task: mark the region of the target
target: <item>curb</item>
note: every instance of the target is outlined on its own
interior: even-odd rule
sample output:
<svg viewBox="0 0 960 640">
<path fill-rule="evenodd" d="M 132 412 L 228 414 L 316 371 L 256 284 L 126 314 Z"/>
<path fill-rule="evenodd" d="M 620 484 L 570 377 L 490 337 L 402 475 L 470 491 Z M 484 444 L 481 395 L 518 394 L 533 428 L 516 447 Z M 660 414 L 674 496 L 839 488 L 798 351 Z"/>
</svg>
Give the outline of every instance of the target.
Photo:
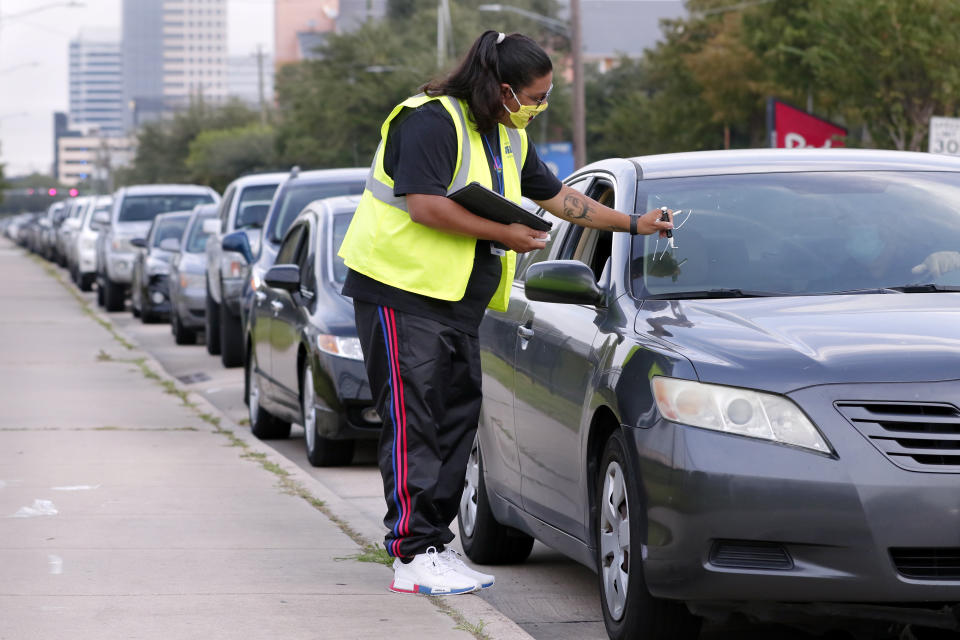
<svg viewBox="0 0 960 640">
<path fill-rule="evenodd" d="M 300 484 L 315 498 L 322 501 L 331 514 L 342 521 L 368 543 L 378 545 L 386 529 L 375 526 L 360 510 L 336 494 L 323 483 L 258 439 L 248 429 L 236 424 L 231 418 L 198 392 L 186 389 L 131 335 L 113 323 L 111 318 L 94 303 L 88 306 L 93 315 L 111 326 L 114 332 L 136 347 L 143 356 L 145 362 L 161 379 L 167 381 L 186 395 L 200 413 L 207 413 L 219 419 L 221 429 L 228 430 L 238 439 L 243 441 L 249 449 L 283 470 L 290 479 Z M 516 623 L 480 597 L 471 594 L 466 596 L 437 598 L 440 611 L 451 610 L 467 623 L 480 630 L 476 637 L 488 640 L 534 640 L 531 636 Z M 75 288 L 73 283 L 58 278 L 64 286 Z M 387 584 L 387 575 L 383 585 Z"/>
</svg>

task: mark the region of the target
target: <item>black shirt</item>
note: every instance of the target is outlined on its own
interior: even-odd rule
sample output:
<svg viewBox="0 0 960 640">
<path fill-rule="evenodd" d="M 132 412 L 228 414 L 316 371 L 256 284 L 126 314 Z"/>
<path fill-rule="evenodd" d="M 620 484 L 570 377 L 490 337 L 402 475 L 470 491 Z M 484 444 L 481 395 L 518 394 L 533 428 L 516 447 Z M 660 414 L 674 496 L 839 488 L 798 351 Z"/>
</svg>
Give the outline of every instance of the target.
<svg viewBox="0 0 960 640">
<path fill-rule="evenodd" d="M 384 171 L 394 179 L 394 195 L 420 194 L 445 196 L 457 161 L 457 140 L 455 126 L 449 114 L 440 103 L 432 101 L 416 109 L 404 109 L 391 124 L 384 152 Z M 485 310 L 497 288 L 501 275 L 500 257 L 491 253 L 489 242 L 477 240 L 473 268 L 463 299 L 456 301 L 446 301 L 410 292 L 387 285 L 350 269 L 343 287 L 343 294 L 368 303 L 390 307 L 405 312 L 430 318 L 476 336 Z M 530 199 L 547 200 L 558 194 L 562 185 L 540 158 L 531 142 L 521 172 L 521 193 Z M 490 167 L 492 184 L 497 188 L 498 181 L 490 149 L 499 150 L 498 133 L 494 131 L 487 135 L 486 156 Z"/>
</svg>

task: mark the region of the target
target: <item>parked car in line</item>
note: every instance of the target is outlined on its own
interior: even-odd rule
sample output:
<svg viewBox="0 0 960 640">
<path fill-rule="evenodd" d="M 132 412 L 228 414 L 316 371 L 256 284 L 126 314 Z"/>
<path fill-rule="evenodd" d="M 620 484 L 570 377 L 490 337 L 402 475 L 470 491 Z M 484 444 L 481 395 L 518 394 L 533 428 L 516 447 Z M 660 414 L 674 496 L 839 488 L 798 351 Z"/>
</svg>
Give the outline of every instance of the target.
<svg viewBox="0 0 960 640">
<path fill-rule="evenodd" d="M 91 199 L 87 195 L 73 198 L 67 202 L 66 213 L 63 221 L 57 230 L 56 239 L 58 258 L 58 264 L 70 271 L 72 267 L 71 260 L 71 249 L 72 241 L 78 230 Z"/>
<path fill-rule="evenodd" d="M 205 328 L 207 350 L 212 355 L 220 354 L 223 365 L 227 367 L 240 366 L 243 362 L 243 347 L 239 303 L 244 279 L 245 263 L 241 255 L 223 251 L 221 241 L 223 236 L 241 229 L 247 234 L 253 253 L 257 252 L 262 229 L 270 203 L 279 184 L 287 177 L 288 173 L 270 173 L 240 177 L 228 186 L 219 207 L 218 219 L 206 222 L 206 231 L 215 237 L 206 244 L 206 301 Z"/>
<path fill-rule="evenodd" d="M 610 638 L 696 638 L 699 617 L 734 610 L 774 617 L 796 602 L 821 603 L 819 610 L 852 617 L 934 621 L 945 629 L 960 630 L 954 606 L 960 599 L 960 514 L 957 498 L 960 452 L 960 160 L 943 156 L 878 151 L 805 149 L 690 153 L 602 161 L 583 168 L 564 182 L 622 211 L 641 213 L 664 205 L 676 210 L 675 249 L 662 238 L 588 229 L 557 220 L 548 247 L 521 257 L 507 312 L 487 312 L 480 331 L 485 402 L 458 518 L 466 555 L 481 563 L 522 562 L 535 537 L 597 571 L 604 620 Z"/>
<path fill-rule="evenodd" d="M 192 212 L 183 235 L 179 252 L 174 256 L 170 264 L 169 288 L 171 311 L 171 330 L 177 344 L 192 344 L 196 342 L 198 330 L 203 330 L 206 310 L 206 245 L 210 240 L 211 234 L 204 229 L 204 221 L 217 219 L 218 204 L 196 205 Z"/>
<path fill-rule="evenodd" d="M 244 240 L 232 233 L 234 250 L 242 254 L 248 262 L 245 272 L 241 301 L 241 316 L 244 335 L 248 335 L 247 324 L 253 301 L 253 293 L 262 282 L 264 274 L 272 266 L 280 244 L 287 231 L 299 213 L 312 201 L 330 197 L 362 194 L 369 169 L 362 168 L 331 169 L 304 171 L 294 168 L 276 191 L 265 220 L 258 252 L 254 252 L 252 248 L 240 249 L 237 245 Z M 244 343 L 244 360 L 248 344 Z"/>
<path fill-rule="evenodd" d="M 352 300 L 341 293 L 347 269 L 337 252 L 359 202 L 359 196 L 343 196 L 314 201 L 296 218 L 280 245 L 276 262 L 254 294 L 254 303 L 248 328 L 249 354 L 246 370 L 250 421 L 253 434 L 261 438 L 288 438 L 291 422 L 303 425 L 308 459 L 314 466 L 347 465 L 352 459 L 355 440 L 378 438 L 382 423 L 374 408 L 355 325 Z"/>
<path fill-rule="evenodd" d="M 72 269 L 71 274 L 74 281 L 82 291 L 90 291 L 96 278 L 96 242 L 99 232 L 106 225 L 101 221 L 105 218 L 109 219 L 109 214 L 112 203 L 112 196 L 94 196 L 86 210 L 70 245 L 69 254 L 71 258 Z"/>
<path fill-rule="evenodd" d="M 192 210 L 197 204 L 216 203 L 220 201 L 219 194 L 209 187 L 194 185 L 142 185 L 121 188 L 114 195 L 114 202 L 108 226 L 97 236 L 97 270 L 98 302 L 109 311 L 123 311 L 126 295 L 132 279 L 133 265 L 136 254 L 130 242 L 133 238 L 143 237 L 155 217 L 161 213 Z"/>
<path fill-rule="evenodd" d="M 170 263 L 175 255 L 179 252 L 181 239 L 190 216 L 189 211 L 158 214 L 155 218 L 145 238 L 135 238 L 131 240 L 131 245 L 138 249 L 134 262 L 131 289 L 131 309 L 134 316 L 139 317 L 144 324 L 165 320 L 169 315 L 171 308 L 169 294 L 169 285 Z"/>
<path fill-rule="evenodd" d="M 56 231 L 66 212 L 66 202 L 60 201 L 50 205 L 45 213 L 40 217 L 38 225 L 34 226 L 31 249 L 40 256 L 50 261 L 56 261 L 57 257 L 55 243 Z"/>
</svg>

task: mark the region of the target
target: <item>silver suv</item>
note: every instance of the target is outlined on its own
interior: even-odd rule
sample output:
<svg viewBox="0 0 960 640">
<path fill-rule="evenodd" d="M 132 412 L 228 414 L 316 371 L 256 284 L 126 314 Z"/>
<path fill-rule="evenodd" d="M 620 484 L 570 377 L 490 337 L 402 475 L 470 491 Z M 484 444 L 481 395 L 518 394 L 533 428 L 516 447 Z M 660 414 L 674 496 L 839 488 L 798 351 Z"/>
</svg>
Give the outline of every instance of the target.
<svg viewBox="0 0 960 640">
<path fill-rule="evenodd" d="M 223 365 L 227 367 L 240 366 L 243 362 L 242 328 L 240 314 L 240 298 L 246 274 L 246 262 L 242 254 L 222 250 L 221 241 L 224 235 L 240 230 L 244 231 L 254 252 L 258 251 L 262 228 L 274 194 L 279 184 L 287 178 L 288 173 L 268 173 L 238 178 L 227 187 L 216 218 L 203 221 L 203 230 L 210 234 L 206 246 L 206 302 L 205 329 L 207 350 L 212 355 L 220 354 Z"/>
<path fill-rule="evenodd" d="M 125 298 L 131 282 L 136 253 L 130 241 L 145 235 L 157 214 L 175 211 L 191 210 L 198 204 L 217 203 L 221 200 L 218 193 L 209 187 L 197 185 L 143 185 L 122 188 L 115 193 L 110 225 L 103 230 L 97 240 L 97 267 L 98 301 L 109 311 L 120 311 L 124 309 Z"/>
</svg>

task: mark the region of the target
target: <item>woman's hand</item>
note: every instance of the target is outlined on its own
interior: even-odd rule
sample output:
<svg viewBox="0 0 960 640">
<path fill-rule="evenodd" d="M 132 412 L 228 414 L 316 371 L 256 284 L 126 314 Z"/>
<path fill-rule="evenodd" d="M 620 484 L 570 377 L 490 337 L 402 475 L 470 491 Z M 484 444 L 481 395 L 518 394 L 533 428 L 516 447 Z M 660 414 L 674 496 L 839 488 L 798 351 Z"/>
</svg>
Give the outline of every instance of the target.
<svg viewBox="0 0 960 640">
<path fill-rule="evenodd" d="M 547 232 L 535 230 L 519 223 L 511 223 L 513 224 L 503 226 L 503 231 L 498 241 L 512 250 L 518 253 L 524 253 L 535 250 L 544 248 L 548 237 Z"/>
<path fill-rule="evenodd" d="M 667 213 L 670 220 L 661 221 L 662 210 L 658 208 L 647 212 L 637 219 L 637 230 L 639 235 L 648 235 L 658 231 L 660 238 L 666 237 L 666 231 L 673 229 L 673 211 L 668 209 Z"/>
<path fill-rule="evenodd" d="M 946 273 L 960 269 L 960 253 L 953 251 L 939 251 L 931 254 L 921 263 L 913 267 L 911 271 L 915 274 L 927 274 L 932 277 L 936 278 Z"/>
</svg>

